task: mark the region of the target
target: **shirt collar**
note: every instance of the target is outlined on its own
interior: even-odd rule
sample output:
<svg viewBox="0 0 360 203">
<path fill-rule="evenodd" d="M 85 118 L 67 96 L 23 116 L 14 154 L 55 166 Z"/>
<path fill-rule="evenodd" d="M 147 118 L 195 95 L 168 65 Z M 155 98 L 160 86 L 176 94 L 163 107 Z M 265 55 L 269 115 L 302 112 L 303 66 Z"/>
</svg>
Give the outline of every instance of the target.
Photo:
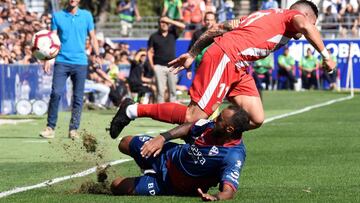
<svg viewBox="0 0 360 203">
<path fill-rule="evenodd" d="M 65 12 L 67 17 L 75 16 L 79 16 L 80 14 L 80 10 L 82 9 L 78 8 L 75 14 L 73 15 L 66 9 L 64 9 L 64 13 Z"/>
</svg>

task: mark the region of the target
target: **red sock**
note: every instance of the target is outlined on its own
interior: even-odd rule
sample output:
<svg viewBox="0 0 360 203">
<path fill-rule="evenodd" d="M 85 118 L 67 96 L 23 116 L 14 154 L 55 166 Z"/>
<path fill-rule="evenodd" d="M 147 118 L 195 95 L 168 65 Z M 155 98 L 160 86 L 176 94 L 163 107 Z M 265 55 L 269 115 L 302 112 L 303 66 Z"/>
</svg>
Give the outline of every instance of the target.
<svg viewBox="0 0 360 203">
<path fill-rule="evenodd" d="M 185 121 L 187 106 L 181 104 L 173 103 L 163 103 L 159 104 L 138 104 L 137 113 L 138 113 L 138 117 L 149 117 L 155 120 L 176 124 L 181 124 L 185 122 Z"/>
</svg>

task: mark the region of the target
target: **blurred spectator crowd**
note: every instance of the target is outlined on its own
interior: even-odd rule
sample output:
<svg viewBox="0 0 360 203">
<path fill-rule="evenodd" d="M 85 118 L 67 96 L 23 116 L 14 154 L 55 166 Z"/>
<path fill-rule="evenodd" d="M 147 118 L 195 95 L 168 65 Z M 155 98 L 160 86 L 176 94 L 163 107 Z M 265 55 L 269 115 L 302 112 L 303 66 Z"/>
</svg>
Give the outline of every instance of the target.
<svg viewBox="0 0 360 203">
<path fill-rule="evenodd" d="M 323 15 L 321 20 L 322 24 L 321 28 L 323 31 L 323 35 L 328 38 L 334 38 L 338 36 L 338 33 L 340 33 L 340 37 L 347 38 L 351 37 L 358 38 L 359 36 L 359 22 L 360 18 L 359 9 L 360 0 L 324 0 L 320 8 Z"/>
<path fill-rule="evenodd" d="M 34 12 L 28 12 L 24 4 L 22 3 L 16 3 L 16 1 L 8 0 L 1 0 L 0 3 L 0 63 L 11 64 L 25 64 L 38 63 L 37 59 L 32 56 L 31 45 L 31 40 L 34 33 L 40 30 L 49 29 L 51 22 L 51 14 L 41 14 Z"/>
</svg>

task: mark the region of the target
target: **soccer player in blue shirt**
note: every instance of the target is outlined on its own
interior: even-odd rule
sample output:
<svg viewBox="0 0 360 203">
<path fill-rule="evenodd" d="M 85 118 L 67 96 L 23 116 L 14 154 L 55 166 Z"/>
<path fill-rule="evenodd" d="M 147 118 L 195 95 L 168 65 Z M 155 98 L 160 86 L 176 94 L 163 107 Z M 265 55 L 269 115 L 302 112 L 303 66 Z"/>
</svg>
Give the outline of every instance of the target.
<svg viewBox="0 0 360 203">
<path fill-rule="evenodd" d="M 232 199 L 239 186 L 238 182 L 241 170 L 244 164 L 246 154 L 244 145 L 242 139 L 242 132 L 250 129 L 249 115 L 240 107 L 232 105 L 223 110 L 221 113 L 214 121 L 202 119 L 194 123 L 186 123 L 179 126 L 154 138 L 147 136 L 127 136 L 122 139 L 119 145 L 119 150 L 123 153 L 132 156 L 139 167 L 144 170 L 152 169 L 155 173 L 146 173 L 142 176 L 129 178 L 118 177 L 112 183 L 111 188 L 114 195 L 184 195 L 189 196 L 200 195 L 204 201 L 208 201 Z M 208 189 L 219 184 L 219 193 L 212 195 L 207 193 Z M 185 144 L 178 144 L 167 141 L 181 137 L 185 142 Z"/>
<path fill-rule="evenodd" d="M 80 0 L 68 0 L 66 8 L 53 14 L 51 28 L 52 32 L 57 33 L 61 42 L 61 49 L 55 61 L 52 84 L 52 89 L 50 97 L 47 122 L 47 126 L 40 134 L 41 137 L 46 138 L 55 138 L 55 128 L 57 121 L 59 103 L 65 89 L 67 77 L 70 77 L 73 84 L 73 90 L 72 113 L 69 128 L 69 138 L 75 139 L 79 137 L 77 130 L 79 127 L 82 110 L 84 87 L 88 65 L 88 59 L 85 51 L 86 37 L 90 35 L 90 40 L 93 46 L 98 62 L 101 62 L 98 43 L 95 34 L 93 18 L 91 12 L 78 8 Z M 48 61 L 46 61 L 43 68 L 46 73 L 50 73 L 50 65 Z"/>
</svg>

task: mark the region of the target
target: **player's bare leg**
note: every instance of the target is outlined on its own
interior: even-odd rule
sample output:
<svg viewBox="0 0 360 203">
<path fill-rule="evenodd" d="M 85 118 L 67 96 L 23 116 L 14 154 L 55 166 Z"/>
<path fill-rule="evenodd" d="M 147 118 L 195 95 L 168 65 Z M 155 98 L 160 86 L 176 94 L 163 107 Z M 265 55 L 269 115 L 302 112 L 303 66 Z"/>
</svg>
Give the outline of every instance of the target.
<svg viewBox="0 0 360 203">
<path fill-rule="evenodd" d="M 115 195 L 135 195 L 135 177 L 128 178 L 118 177 L 112 182 L 111 186 L 111 190 L 114 196 Z"/>
<path fill-rule="evenodd" d="M 205 119 L 209 117 L 195 102 L 191 101 L 191 102 L 188 106 L 186 111 L 185 122 L 192 122 L 196 121 L 200 119 Z M 214 107 L 214 111 L 216 110 L 219 105 L 216 105 L 216 107 Z"/>
<path fill-rule="evenodd" d="M 231 98 L 230 101 L 235 104 L 240 106 L 246 111 L 247 111 L 250 117 L 250 121 L 251 127 L 252 129 L 259 128 L 262 124 L 264 121 L 265 117 L 261 99 L 260 97 L 252 96 L 241 95 L 237 95 L 237 96 Z"/>
</svg>

